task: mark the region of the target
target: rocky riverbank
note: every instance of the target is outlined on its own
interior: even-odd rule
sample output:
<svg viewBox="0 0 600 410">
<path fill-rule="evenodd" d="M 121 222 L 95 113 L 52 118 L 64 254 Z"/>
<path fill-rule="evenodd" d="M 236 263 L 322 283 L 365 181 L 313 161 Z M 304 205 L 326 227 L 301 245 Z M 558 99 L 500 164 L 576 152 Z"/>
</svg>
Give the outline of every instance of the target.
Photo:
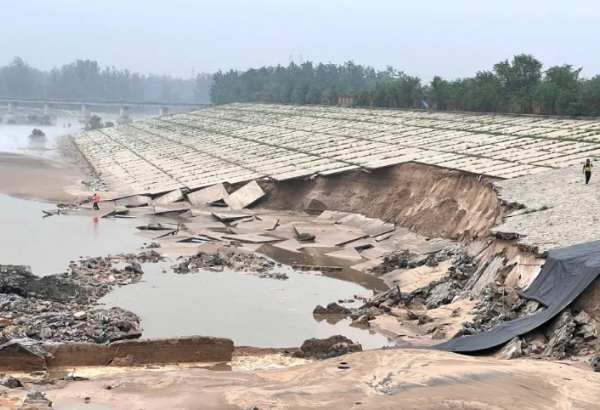
<svg viewBox="0 0 600 410">
<path fill-rule="evenodd" d="M 72 263 L 68 272 L 56 275 L 37 277 L 26 266 L 0 265 L 0 342 L 5 342 L 11 339 L 28 338 L 35 340 L 65 342 L 71 341 L 105 343 L 119 340 L 139 338 L 141 334 L 140 321 L 134 313 L 118 308 L 106 309 L 98 308 L 93 304 L 117 286 L 122 286 L 139 281 L 143 274 L 141 262 L 161 258 L 151 250 L 137 255 L 125 255 L 114 257 L 84 259 L 76 263 Z"/>
</svg>

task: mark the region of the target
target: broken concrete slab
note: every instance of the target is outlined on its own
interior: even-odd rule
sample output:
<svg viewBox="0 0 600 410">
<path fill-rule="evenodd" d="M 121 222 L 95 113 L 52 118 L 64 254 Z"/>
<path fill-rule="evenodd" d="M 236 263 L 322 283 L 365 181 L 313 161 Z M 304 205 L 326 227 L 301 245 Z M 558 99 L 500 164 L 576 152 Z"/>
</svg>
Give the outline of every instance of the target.
<svg viewBox="0 0 600 410">
<path fill-rule="evenodd" d="M 128 209 L 124 207 L 119 207 L 101 216 L 101 218 L 108 218 L 113 217 L 126 215 L 129 213 L 129 209 Z"/>
<path fill-rule="evenodd" d="M 395 223 L 388 223 L 376 218 L 369 218 L 363 215 L 359 214 L 334 211 L 325 211 L 315 219 L 318 221 L 327 221 L 359 229 L 366 233 L 371 237 L 378 237 L 395 230 Z"/>
<path fill-rule="evenodd" d="M 181 189 L 177 189 L 155 199 L 150 202 L 150 205 L 162 205 L 160 206 L 171 204 L 184 199 L 184 195 Z"/>
<path fill-rule="evenodd" d="M 251 205 L 257 201 L 265 195 L 265 193 L 256 181 L 252 181 L 236 191 L 227 198 L 226 197 L 225 201 L 230 208 L 234 210 L 240 210 L 245 208 Z"/>
<path fill-rule="evenodd" d="M 315 235 L 315 243 L 333 246 L 342 246 L 355 241 L 368 237 L 368 235 L 357 229 L 339 226 L 340 225 L 318 224 L 309 224 L 301 223 L 293 225 L 298 235 L 306 234 L 307 235 Z"/>
<path fill-rule="evenodd" d="M 171 230 L 149 231 L 140 231 L 135 233 L 135 235 L 154 240 L 165 237 L 169 235 L 171 235 L 176 231 L 172 229 Z"/>
<path fill-rule="evenodd" d="M 202 206 L 216 202 L 222 200 L 227 201 L 229 195 L 223 184 L 219 184 L 206 188 L 202 189 L 198 191 L 188 193 L 187 197 L 193 206 Z"/>
<path fill-rule="evenodd" d="M 158 205 L 154 206 L 154 213 L 157 215 L 162 215 L 173 214 L 175 215 L 184 213 L 190 211 L 191 205 L 186 200 L 181 202 L 177 202 L 172 204 Z"/>
<path fill-rule="evenodd" d="M 211 214 L 217 219 L 220 221 L 225 223 L 234 221 L 239 219 L 251 217 L 254 215 L 250 213 L 228 212 L 212 212 Z"/>
<path fill-rule="evenodd" d="M 183 224 L 183 229 L 194 234 L 198 234 L 203 231 L 213 229 L 222 229 L 227 228 L 225 224 L 221 222 L 213 220 L 214 221 L 207 221 L 197 222 L 195 217 L 192 222 L 187 222 Z"/>
<path fill-rule="evenodd" d="M 301 243 L 294 239 L 291 239 L 273 244 L 273 246 L 281 249 L 296 253 L 301 253 L 301 249 L 305 246 Z"/>
<path fill-rule="evenodd" d="M 468 292 L 471 296 L 475 297 L 479 296 L 485 287 L 494 282 L 499 278 L 502 270 L 505 266 L 506 260 L 506 256 L 500 255 L 490 259 L 476 272 L 468 280 L 464 287 L 465 292 Z"/>
<path fill-rule="evenodd" d="M 238 222 L 237 227 L 249 230 L 260 231 L 271 231 L 275 230 L 278 224 L 278 220 L 268 220 L 264 221 L 255 219 L 254 220 L 246 221 L 242 219 Z"/>
<path fill-rule="evenodd" d="M 382 264 L 383 262 L 383 258 L 376 258 L 356 265 L 353 265 L 351 268 L 358 271 L 365 272 Z"/>
<path fill-rule="evenodd" d="M 128 208 L 139 207 L 147 205 L 153 200 L 150 196 L 140 195 L 133 196 L 122 198 L 115 200 L 115 204 L 118 206 L 123 206 Z"/>
<path fill-rule="evenodd" d="M 451 265 L 451 261 L 445 261 L 434 267 L 430 267 L 425 265 L 412 269 L 398 269 L 385 274 L 383 277 L 388 285 L 393 286 L 398 285 L 402 293 L 409 293 L 421 288 L 425 288 L 432 283 L 441 279 L 448 275 L 448 269 Z"/>
<path fill-rule="evenodd" d="M 281 239 L 257 234 L 239 234 L 241 235 L 233 234 L 226 234 L 222 237 L 233 241 L 253 243 L 258 243 L 262 244 L 263 243 L 276 242 L 281 241 Z"/>
<path fill-rule="evenodd" d="M 328 253 L 325 255 L 327 256 L 353 261 L 359 261 L 363 259 L 361 256 L 354 248 L 350 247 L 345 247 L 345 248 L 339 251 Z"/>
</svg>

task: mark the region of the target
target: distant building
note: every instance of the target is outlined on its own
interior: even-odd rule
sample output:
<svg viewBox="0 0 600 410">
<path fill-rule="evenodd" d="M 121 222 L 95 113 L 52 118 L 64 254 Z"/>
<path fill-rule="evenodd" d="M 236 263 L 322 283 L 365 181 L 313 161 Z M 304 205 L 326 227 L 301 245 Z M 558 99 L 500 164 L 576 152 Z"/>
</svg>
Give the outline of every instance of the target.
<svg viewBox="0 0 600 410">
<path fill-rule="evenodd" d="M 338 105 L 341 106 L 352 106 L 353 104 L 353 98 L 350 96 L 339 96 L 338 99 Z"/>
</svg>

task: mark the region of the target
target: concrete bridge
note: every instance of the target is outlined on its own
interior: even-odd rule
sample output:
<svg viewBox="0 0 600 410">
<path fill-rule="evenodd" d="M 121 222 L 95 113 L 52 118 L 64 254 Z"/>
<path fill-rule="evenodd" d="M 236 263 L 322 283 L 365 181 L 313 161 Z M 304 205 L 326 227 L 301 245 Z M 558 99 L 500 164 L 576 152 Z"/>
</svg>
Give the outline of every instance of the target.
<svg viewBox="0 0 600 410">
<path fill-rule="evenodd" d="M 169 107 L 205 108 L 211 104 L 181 102 L 164 102 L 142 101 L 106 100 L 84 100 L 47 98 L 49 99 L 33 98 L 9 97 L 0 97 L 0 104 L 4 103 L 8 105 L 8 114 L 17 116 L 18 110 L 18 104 L 39 104 L 44 106 L 44 115 L 52 116 L 52 113 L 54 105 L 81 105 L 81 112 L 80 121 L 87 122 L 91 116 L 91 107 L 96 106 L 102 107 L 113 106 L 120 106 L 120 114 L 117 123 L 121 124 L 125 124 L 133 122 L 129 115 L 129 111 L 130 107 L 159 107 L 159 117 L 163 117 L 169 115 Z"/>
</svg>

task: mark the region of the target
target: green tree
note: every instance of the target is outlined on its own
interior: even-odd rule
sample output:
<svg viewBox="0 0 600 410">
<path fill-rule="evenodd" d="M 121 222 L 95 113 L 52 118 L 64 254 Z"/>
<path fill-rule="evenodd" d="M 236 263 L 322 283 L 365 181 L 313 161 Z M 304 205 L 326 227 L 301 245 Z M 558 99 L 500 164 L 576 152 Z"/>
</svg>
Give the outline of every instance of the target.
<svg viewBox="0 0 600 410">
<path fill-rule="evenodd" d="M 536 101 L 540 106 L 544 114 L 565 114 L 569 106 L 572 113 L 580 113 L 581 111 L 577 105 L 572 105 L 577 102 L 580 95 L 581 82 L 579 78 L 582 68 L 576 69 L 569 65 L 550 67 L 545 73 L 544 78 L 537 88 L 535 93 Z"/>
<path fill-rule="evenodd" d="M 88 121 L 85 126 L 85 128 L 87 131 L 100 129 L 104 127 L 103 126 L 101 118 L 97 115 L 92 115 Z"/>
<path fill-rule="evenodd" d="M 542 63 L 531 55 L 522 54 L 515 56 L 511 63 L 507 60 L 494 65 L 494 72 L 502 85 L 504 94 L 508 99 L 508 103 L 513 104 L 519 107 L 519 111 L 525 113 L 531 113 L 533 110 L 534 91 L 540 82 L 542 77 Z"/>
</svg>

